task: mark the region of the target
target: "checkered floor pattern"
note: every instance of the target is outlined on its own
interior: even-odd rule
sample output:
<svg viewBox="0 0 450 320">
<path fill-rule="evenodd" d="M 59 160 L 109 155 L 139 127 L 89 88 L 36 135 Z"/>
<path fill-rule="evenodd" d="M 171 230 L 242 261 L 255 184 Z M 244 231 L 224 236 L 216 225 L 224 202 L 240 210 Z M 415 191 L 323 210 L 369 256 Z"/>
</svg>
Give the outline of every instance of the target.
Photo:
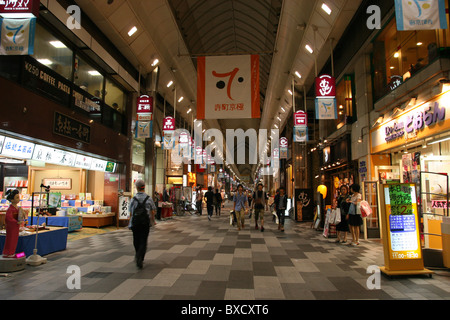
<svg viewBox="0 0 450 320">
<path fill-rule="evenodd" d="M 310 228 L 310 223 L 297 223 L 287 219 L 284 233 L 278 231 L 270 213 L 266 213 L 265 232 L 255 231 L 253 222 L 247 221 L 246 229 L 239 231 L 229 223 L 229 209 L 221 217 L 214 216 L 210 222 L 206 216 L 182 216 L 158 222 L 151 230 L 148 248 L 143 269 L 138 269 L 135 264 L 131 230 L 123 229 L 69 242 L 66 250 L 46 256 L 47 264 L 35 267 L 28 265 L 24 271 L 12 273 L 7 277 L 0 277 L 0 299 L 5 300 L 177 300 L 339 300 L 347 299 L 408 300 L 450 300 L 450 272 L 443 270 L 436 271 L 432 278 L 421 276 L 388 278 L 382 275 L 379 289 L 370 290 L 367 285 L 368 277 L 367 268 L 372 265 L 383 266 L 383 248 L 379 241 L 363 241 L 356 247 L 333 243 L 334 239 L 325 239 L 321 233 Z M 69 288 L 68 284 L 73 274 L 68 272 L 69 266 L 76 266 L 80 272 L 80 288 Z"/>
</svg>

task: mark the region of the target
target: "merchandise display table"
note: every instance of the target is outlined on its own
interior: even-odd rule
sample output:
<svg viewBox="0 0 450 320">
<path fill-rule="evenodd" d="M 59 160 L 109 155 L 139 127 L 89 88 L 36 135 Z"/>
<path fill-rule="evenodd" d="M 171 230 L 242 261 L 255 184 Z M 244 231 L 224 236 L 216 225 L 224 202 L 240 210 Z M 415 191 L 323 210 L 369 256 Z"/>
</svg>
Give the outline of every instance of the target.
<svg viewBox="0 0 450 320">
<path fill-rule="evenodd" d="M 43 216 L 39 217 L 39 224 L 41 225 L 45 222 L 47 226 L 67 227 L 69 232 L 83 228 L 82 227 L 83 215 L 69 215 L 67 216 Z M 36 216 L 30 217 L 29 215 L 28 220 L 28 225 L 34 225 L 38 223 L 38 220 Z"/>
<path fill-rule="evenodd" d="M 37 248 L 37 254 L 41 256 L 49 254 L 54 252 L 61 251 L 65 250 L 67 245 L 68 228 L 56 227 L 49 227 L 48 226 L 49 230 L 45 230 L 39 231 L 38 235 Z M 33 254 L 35 246 L 36 233 L 34 232 L 27 235 L 19 236 L 16 252 L 24 252 L 27 257 Z M 0 249 L 2 253 L 5 242 L 6 238 L 6 234 L 0 234 Z"/>
<path fill-rule="evenodd" d="M 114 213 L 105 213 L 101 214 L 83 214 L 82 217 L 83 217 L 82 224 L 83 227 L 95 227 L 100 228 L 100 227 L 113 225 L 116 214 Z"/>
<path fill-rule="evenodd" d="M 163 205 L 161 209 L 161 218 L 167 218 L 172 217 L 173 213 L 173 209 L 171 204 L 169 207 L 168 205 Z"/>
</svg>

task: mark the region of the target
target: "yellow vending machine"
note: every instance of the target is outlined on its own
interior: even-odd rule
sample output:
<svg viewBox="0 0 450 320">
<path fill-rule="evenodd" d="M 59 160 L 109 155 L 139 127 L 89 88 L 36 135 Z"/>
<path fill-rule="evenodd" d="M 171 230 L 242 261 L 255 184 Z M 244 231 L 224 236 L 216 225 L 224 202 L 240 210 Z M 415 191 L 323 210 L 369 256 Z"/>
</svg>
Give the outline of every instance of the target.
<svg viewBox="0 0 450 320">
<path fill-rule="evenodd" d="M 424 268 L 422 249 L 421 245 L 416 188 L 416 184 L 382 184 L 379 191 L 380 197 L 383 241 L 385 266 L 379 268 L 382 272 L 389 276 L 402 275 L 412 275 L 423 274 L 432 276 L 433 272 Z"/>
</svg>

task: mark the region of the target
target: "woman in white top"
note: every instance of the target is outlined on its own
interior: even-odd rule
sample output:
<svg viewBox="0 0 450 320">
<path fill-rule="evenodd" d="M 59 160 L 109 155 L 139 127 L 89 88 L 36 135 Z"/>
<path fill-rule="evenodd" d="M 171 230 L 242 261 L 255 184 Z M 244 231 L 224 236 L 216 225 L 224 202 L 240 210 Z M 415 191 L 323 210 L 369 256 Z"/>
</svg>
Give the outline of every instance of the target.
<svg viewBox="0 0 450 320">
<path fill-rule="evenodd" d="M 362 195 L 360 193 L 360 186 L 357 184 L 353 184 L 350 188 L 352 192 L 352 197 L 346 200 L 354 206 L 354 210 L 349 210 L 349 214 L 347 216 L 348 222 L 352 236 L 353 240 L 351 244 L 354 246 L 359 244 L 360 227 L 362 223 L 362 219 L 361 215 L 357 213 L 357 207 L 359 203 L 360 203 L 362 199 Z"/>
</svg>

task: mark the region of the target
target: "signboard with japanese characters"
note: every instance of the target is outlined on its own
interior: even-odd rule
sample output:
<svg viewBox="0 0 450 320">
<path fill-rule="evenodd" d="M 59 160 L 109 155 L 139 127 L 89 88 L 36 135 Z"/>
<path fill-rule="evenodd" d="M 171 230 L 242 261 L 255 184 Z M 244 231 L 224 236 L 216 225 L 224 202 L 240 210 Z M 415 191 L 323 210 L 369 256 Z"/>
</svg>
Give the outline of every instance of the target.
<svg viewBox="0 0 450 320">
<path fill-rule="evenodd" d="M 43 184 L 46 186 L 50 186 L 51 191 L 52 190 L 71 190 L 72 188 L 72 179 L 68 178 L 47 178 L 43 179 Z"/>
<path fill-rule="evenodd" d="M 60 113 L 55 111 L 53 133 L 64 136 L 73 139 L 86 143 L 90 143 L 90 126 L 83 123 Z"/>
<path fill-rule="evenodd" d="M 169 116 L 164 118 L 163 123 L 164 144 L 164 148 L 165 150 L 169 150 L 173 149 L 174 145 L 173 137 L 175 129 L 175 119 Z"/>
<path fill-rule="evenodd" d="M 122 196 L 120 196 L 119 199 L 119 204 L 118 208 L 119 212 L 119 220 L 128 220 L 129 218 L 129 213 L 130 197 Z"/>
<path fill-rule="evenodd" d="M 201 57 L 197 59 L 198 72 L 197 95 L 197 119 L 226 119 L 249 118 L 260 118 L 260 101 L 259 78 L 259 55 L 235 55 L 233 56 L 223 56 Z"/>
<path fill-rule="evenodd" d="M 36 145 L 34 149 L 32 160 L 42 161 L 48 163 L 67 166 L 75 166 L 76 154 L 52 148 L 47 147 L 40 145 Z"/>
<path fill-rule="evenodd" d="M 288 140 L 286 137 L 282 137 L 281 139 L 280 137 L 279 145 L 280 159 L 287 159 L 288 157 Z"/>
<path fill-rule="evenodd" d="M 103 160 L 97 159 L 92 159 L 91 166 L 90 170 L 98 171 L 102 171 L 105 172 L 107 167 L 108 162 Z"/>
<path fill-rule="evenodd" d="M 304 127 L 296 126 L 293 130 L 293 141 L 296 142 L 307 142 L 308 140 L 308 127 Z"/>
<path fill-rule="evenodd" d="M 417 0 L 413 1 L 407 0 L 395 0 L 395 9 L 397 26 L 397 30 L 401 31 L 416 30 L 423 30 L 446 29 L 448 28 L 447 21 L 446 4 L 446 0 Z"/>
<path fill-rule="evenodd" d="M 31 14 L 38 18 L 39 13 L 40 1 L 38 0 L 0 0 L 0 15 L 8 14 L 9 17 L 13 17 L 15 13 L 19 15 L 27 14 Z"/>
<path fill-rule="evenodd" d="M 87 156 L 81 155 L 77 155 L 75 161 L 75 165 L 73 166 L 80 168 L 88 170 L 91 168 L 92 160 L 92 158 Z"/>
<path fill-rule="evenodd" d="M 316 94 L 316 98 L 334 98 L 336 95 L 336 82 L 335 78 L 328 75 L 323 75 L 321 76 L 316 78 L 315 85 Z"/>
<path fill-rule="evenodd" d="M 307 117 L 307 113 L 304 111 L 300 110 L 294 113 L 294 127 L 302 126 L 304 127 L 308 125 Z"/>
<path fill-rule="evenodd" d="M 137 116 L 137 120 L 140 121 L 150 121 L 152 120 L 153 108 L 153 97 L 151 97 L 147 95 L 141 95 L 137 100 L 137 111 L 136 109 Z"/>
<path fill-rule="evenodd" d="M 152 136 L 152 121 L 136 121 L 135 133 L 135 137 L 138 138 L 151 138 Z"/>
<path fill-rule="evenodd" d="M 0 55 L 32 55 L 34 52 L 34 43 L 36 24 L 36 18 L 18 19 L 6 19 L 0 18 Z"/>
<path fill-rule="evenodd" d="M 35 144 L 23 141 L 8 137 L 6 137 L 4 141 L 2 150 L 1 155 L 13 157 L 13 158 L 26 159 L 28 160 L 32 158 L 33 153 L 35 146 Z"/>
</svg>

